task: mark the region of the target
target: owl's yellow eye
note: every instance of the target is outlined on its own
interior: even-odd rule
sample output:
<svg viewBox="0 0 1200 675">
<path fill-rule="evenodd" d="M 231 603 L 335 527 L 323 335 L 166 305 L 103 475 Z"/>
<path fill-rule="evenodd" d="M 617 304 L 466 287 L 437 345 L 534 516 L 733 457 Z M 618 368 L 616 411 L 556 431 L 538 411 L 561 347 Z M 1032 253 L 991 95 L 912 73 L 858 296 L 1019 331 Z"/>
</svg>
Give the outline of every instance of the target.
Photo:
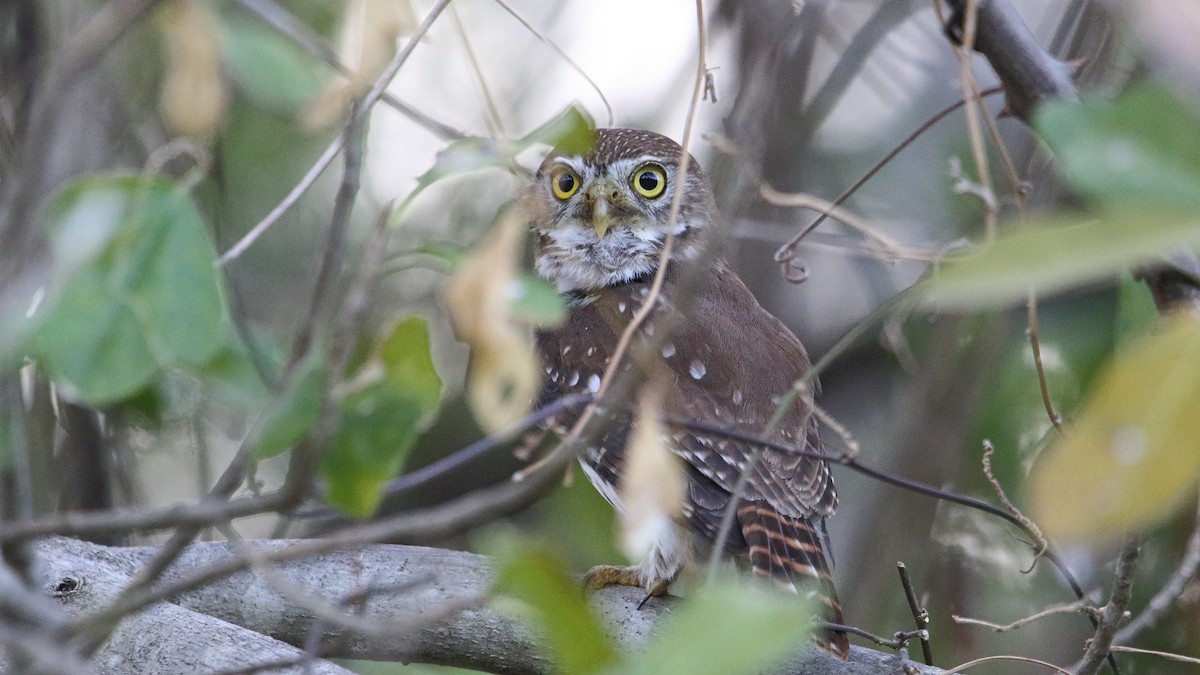
<svg viewBox="0 0 1200 675">
<path fill-rule="evenodd" d="M 571 197 L 579 189 L 580 181 L 576 174 L 570 168 L 564 167 L 559 167 L 552 172 L 550 178 L 552 190 L 556 198 L 560 200 L 565 200 Z"/>
<path fill-rule="evenodd" d="M 647 164 L 636 170 L 632 176 L 631 183 L 637 193 L 646 198 L 653 199 L 659 197 L 664 193 L 667 183 L 666 170 L 659 164 Z"/>
</svg>

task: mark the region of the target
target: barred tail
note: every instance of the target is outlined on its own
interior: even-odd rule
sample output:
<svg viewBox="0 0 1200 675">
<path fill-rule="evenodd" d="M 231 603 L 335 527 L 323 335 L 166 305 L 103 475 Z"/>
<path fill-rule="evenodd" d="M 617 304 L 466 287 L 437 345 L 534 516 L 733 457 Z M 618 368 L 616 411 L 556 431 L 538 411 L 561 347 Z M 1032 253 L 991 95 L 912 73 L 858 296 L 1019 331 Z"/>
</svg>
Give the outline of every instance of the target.
<svg viewBox="0 0 1200 675">
<path fill-rule="evenodd" d="M 737 511 L 738 522 L 749 549 L 749 558 L 755 574 L 770 578 L 778 584 L 799 594 L 801 587 L 815 591 L 815 597 L 822 606 L 824 618 L 831 623 L 843 624 L 841 608 L 818 533 L 807 519 L 784 516 L 762 501 L 741 504 Z M 849 658 L 849 642 L 845 633 L 827 630 L 819 632 L 815 639 L 819 645 L 840 658 Z"/>
</svg>

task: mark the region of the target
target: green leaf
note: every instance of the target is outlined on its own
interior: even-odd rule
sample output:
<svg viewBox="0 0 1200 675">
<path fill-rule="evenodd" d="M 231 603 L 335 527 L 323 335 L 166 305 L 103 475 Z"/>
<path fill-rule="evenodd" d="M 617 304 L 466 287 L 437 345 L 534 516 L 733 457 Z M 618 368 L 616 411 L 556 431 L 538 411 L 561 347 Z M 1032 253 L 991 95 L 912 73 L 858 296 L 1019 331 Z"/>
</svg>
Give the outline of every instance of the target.
<svg viewBox="0 0 1200 675">
<path fill-rule="evenodd" d="M 255 459 L 265 459 L 286 451 L 310 433 L 320 416 L 325 390 L 324 359 L 317 349 L 313 351 L 309 356 L 299 363 L 280 396 L 264 414 L 256 435 L 255 447 L 253 455 Z"/>
<path fill-rule="evenodd" d="M 577 104 L 572 104 L 555 117 L 520 139 L 518 144 L 523 148 L 536 143 L 545 143 L 553 146 L 568 154 L 585 154 L 591 150 L 595 141 L 595 123 L 588 113 Z"/>
<path fill-rule="evenodd" d="M 420 432 L 427 428 L 439 406 L 442 384 L 432 363 L 427 321 L 419 317 L 410 317 L 397 323 L 376 343 L 371 356 L 362 366 L 349 386 L 350 392 L 339 403 L 339 426 L 330 451 L 322 461 L 322 472 L 328 483 L 328 502 L 353 517 L 369 517 L 379 505 L 386 484 L 402 467 Z"/>
<path fill-rule="evenodd" d="M 220 17 L 221 41 L 227 69 L 239 91 L 260 107 L 284 114 L 294 113 L 313 100 L 320 91 L 322 82 L 312 59 L 295 43 L 257 18 L 236 10 L 222 12 Z"/>
<path fill-rule="evenodd" d="M 132 395 L 147 386 L 159 371 L 159 365 L 139 326 L 136 315 L 114 294 L 101 270 L 85 267 L 72 276 L 63 286 L 53 307 L 33 338 L 35 351 L 41 358 L 63 394 L 69 399 L 78 399 L 94 406 L 107 405 Z"/>
<path fill-rule="evenodd" d="M 1130 208 L 1140 205 L 1178 209 L 1194 214 L 1200 213 L 1200 133 L 1200 119 L 1194 107 L 1181 101 L 1164 85 L 1152 83 L 1134 86 L 1113 101 L 1095 100 L 1081 102 L 1051 102 L 1036 110 L 1034 125 L 1054 150 L 1064 176 L 1075 189 L 1100 203 L 1121 208 Z"/>
<path fill-rule="evenodd" d="M 1116 213 L 1102 220 L 1075 220 L 1056 218 L 1032 221 L 1004 234 L 978 252 L 946 263 L 924 286 L 923 303 L 936 308 L 954 310 L 977 310 L 1003 306 L 1024 300 L 1031 286 L 1043 295 L 1110 277 L 1131 266 L 1150 261 L 1175 247 L 1200 242 L 1200 218 L 1184 219 L 1145 211 Z"/>
<path fill-rule="evenodd" d="M 795 595 L 780 592 L 770 593 L 764 588 L 728 582 L 710 585 L 675 611 L 659 635 L 642 653 L 615 672 L 632 675 L 668 673 L 688 673 L 692 675 L 720 675 L 763 672 L 805 644 L 810 634 L 814 608 Z"/>
<path fill-rule="evenodd" d="M 212 266 L 215 254 L 198 212 L 183 191 L 160 179 L 141 176 L 100 175 L 76 180 L 49 200 L 46 219 L 55 257 L 54 283 L 36 318 L 37 330 L 29 339 L 28 350 L 40 358 L 68 395 L 93 405 L 107 405 L 145 388 L 163 366 L 199 367 L 211 360 L 223 343 L 228 331 L 221 280 Z"/>
<path fill-rule="evenodd" d="M 382 497 L 385 484 L 396 475 L 414 445 L 423 411 L 414 399 L 396 391 L 383 383 L 377 384 L 348 396 L 340 404 L 339 428 L 331 449 L 322 462 L 321 470 L 328 483 L 327 501 L 351 517 L 364 518 L 373 515 Z"/>
<path fill-rule="evenodd" d="M 428 323 L 422 317 L 412 316 L 397 323 L 377 348 L 377 356 L 382 362 L 387 381 L 390 385 L 414 398 L 421 409 L 423 416 L 428 416 L 437 410 L 441 395 L 442 383 L 433 364 L 430 343 Z"/>
<path fill-rule="evenodd" d="M 497 569 L 495 584 L 495 593 L 520 601 L 520 609 L 529 616 L 543 633 L 559 672 L 584 675 L 597 672 L 616 663 L 617 654 L 608 636 L 586 602 L 579 584 L 568 576 L 561 560 L 546 547 L 510 537 L 496 540 L 494 559 Z"/>
<path fill-rule="evenodd" d="M 1118 354 L 1114 362 L 1100 378 L 1083 411 L 1062 441 L 1045 453 L 1043 462 L 1033 475 L 1032 490 L 1035 519 L 1050 535 L 1083 540 L 1107 540 L 1151 525 L 1172 513 L 1194 491 L 1200 476 L 1200 352 L 1200 320 L 1185 314 L 1175 317 L 1158 332 L 1142 338 Z"/>
<path fill-rule="evenodd" d="M 128 251 L 118 250 L 113 275 L 125 274 L 129 304 L 138 315 L 148 341 L 157 350 L 160 363 L 197 368 L 207 363 L 222 345 L 227 328 L 222 287 L 213 266 L 216 254 L 197 211 L 184 193 L 167 184 L 151 185 L 157 198 L 147 199 L 143 211 L 134 213 L 136 231 L 128 233 Z M 129 265 L 125 270 L 118 268 L 123 261 Z"/>
<path fill-rule="evenodd" d="M 1151 292 L 1145 283 L 1134 279 L 1127 273 L 1123 273 L 1117 289 L 1117 299 L 1116 318 L 1114 328 L 1114 342 L 1116 346 L 1123 347 L 1136 338 L 1151 330 L 1158 320 L 1158 312 Z"/>
<path fill-rule="evenodd" d="M 220 348 L 209 362 L 194 371 L 199 375 L 204 386 L 214 397 L 244 409 L 256 409 L 271 400 L 272 395 L 252 361 L 246 346 L 231 333 L 226 338 L 225 344 Z M 268 355 L 263 355 L 263 359 L 270 359 L 269 367 L 275 363 Z"/>
<path fill-rule="evenodd" d="M 528 325 L 539 327 L 548 327 L 560 325 L 566 319 L 567 309 L 564 300 L 554 287 L 547 282 L 530 274 L 523 274 L 513 282 L 511 290 L 512 297 L 511 312 L 514 319 Z"/>
<path fill-rule="evenodd" d="M 572 105 L 557 116 L 522 138 L 515 141 L 477 137 L 469 137 L 455 141 L 438 153 L 434 165 L 417 179 L 417 186 L 397 209 L 397 213 L 403 214 L 414 199 L 428 187 L 445 178 L 480 169 L 510 166 L 514 163 L 517 155 L 535 143 L 549 143 L 566 151 L 581 153 L 588 151 L 594 143 L 594 123 L 579 106 Z"/>
<path fill-rule="evenodd" d="M 448 177 L 481 169 L 507 166 L 521 148 L 509 141 L 479 137 L 468 137 L 453 142 L 437 154 L 434 165 L 417 178 L 418 184 L 416 188 L 406 201 L 438 181 Z"/>
</svg>

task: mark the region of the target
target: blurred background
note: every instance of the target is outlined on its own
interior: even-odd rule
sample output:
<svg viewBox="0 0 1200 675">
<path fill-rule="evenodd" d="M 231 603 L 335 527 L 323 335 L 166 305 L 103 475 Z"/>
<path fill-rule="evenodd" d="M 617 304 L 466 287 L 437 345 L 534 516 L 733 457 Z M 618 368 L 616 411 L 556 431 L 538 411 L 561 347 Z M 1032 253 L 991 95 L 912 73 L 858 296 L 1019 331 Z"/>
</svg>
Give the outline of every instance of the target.
<svg viewBox="0 0 1200 675">
<path fill-rule="evenodd" d="M 761 197 L 762 186 L 833 200 L 922 123 L 961 98 L 959 66 L 932 2 L 921 0 L 712 0 L 706 4 L 713 94 L 700 104 L 690 150 L 711 176 L 725 221 L 724 253 L 766 308 L 786 322 L 818 361 L 850 330 L 926 272 L 928 257 L 984 237 L 985 207 L 970 189 L 977 179 L 962 111 L 935 124 L 862 187 L 844 206 L 906 252 L 885 251 L 877 240 L 830 219 L 798 248 L 809 279 L 801 285 L 783 279 L 773 252 L 815 217 L 813 210 L 772 205 Z M 227 250 L 283 199 L 334 137 L 338 117 L 319 114 L 338 82 L 329 66 L 270 21 L 283 13 L 332 46 L 381 37 L 339 33 L 346 3 L 315 0 L 269 3 L 226 1 L 194 4 L 200 20 L 186 28 L 197 44 L 174 47 L 169 2 L 136 25 L 69 94 L 64 123 L 46 151 L 56 176 L 157 166 L 169 176 L 189 181 L 218 251 Z M 643 127 L 681 140 L 697 61 L 696 9 L 692 2 L 458 0 L 432 25 L 387 91 L 409 112 L 381 103 L 370 118 L 363 181 L 351 228 L 350 271 L 376 216 L 390 200 L 403 201 L 456 136 L 520 138 L 576 102 L 601 125 Z M 28 424 L 32 443 L 33 513 L 169 503 L 206 493 L 263 407 L 308 303 L 342 163 L 337 159 L 299 203 L 226 268 L 231 307 L 251 358 L 204 377 L 170 372 L 134 401 L 95 413 L 62 400 L 53 412 L 49 384 L 35 377 Z M 1022 309 L 964 316 L 891 312 L 836 358 L 822 377 L 819 402 L 858 441 L 862 462 L 927 483 L 996 501 L 981 470 L 982 442 L 993 442 L 997 477 L 1020 506 L 1024 479 L 1052 429 L 1039 393 Z M 1064 581 L 1000 520 L 834 469 L 842 505 L 829 524 L 846 621 L 885 636 L 912 626 L 894 564 L 905 561 L 933 619 L 933 652 L 943 667 L 988 654 L 1021 654 L 1064 664 L 1074 661 L 1092 626 L 1081 616 L 1067 613 L 1004 635 L 952 622 L 952 613 L 1004 623 L 1074 599 Z M 376 327 L 413 312 L 432 321 L 434 362 L 446 386 L 442 410 L 407 462 L 406 471 L 422 466 L 482 436 L 462 398 L 467 349 L 454 338 L 441 300 L 448 267 L 428 249 L 467 250 L 525 179 L 520 170 L 489 169 L 441 181 L 420 195 L 392 240 L 385 288 L 370 316 Z M 1026 22 L 1057 57 L 1075 64 L 1082 92 L 1109 97 L 1134 80 L 1158 76 L 1188 93 L 1189 51 L 1172 51 L 1173 34 L 1156 30 L 1172 3 L 1014 0 Z M 1114 281 L 1040 303 L 1041 338 L 1048 383 L 1059 411 L 1069 415 L 1116 343 L 1118 296 L 1146 292 L 1131 280 Z M 102 2 L 0 2 L 0 114 L 5 118 L 5 182 L 20 169 L 13 152 L 41 62 L 67 45 Z M 579 473 L 573 481 L 505 519 L 522 531 L 555 543 L 575 571 L 618 560 L 611 511 Z M 1002 116 L 1002 95 L 987 101 L 1023 181 L 1033 214 L 1075 205 L 1056 180 L 1051 159 L 1020 121 Z M 388 510 L 432 504 L 505 479 L 523 463 L 504 448 L 458 472 L 388 499 Z M 1148 535 L 1132 606 L 1138 609 L 1176 566 L 1193 521 L 1187 511 Z M 1186 652 L 1200 643 L 1200 606 L 1194 579 L 1187 598 L 1140 646 Z M 1087 589 L 1107 589 L 1115 547 L 1064 551 Z M 163 92 L 190 60 L 207 60 L 214 75 L 177 91 L 191 102 L 175 111 Z M 1015 195 L 993 146 L 988 153 L 1002 224 L 1016 217 Z M 244 537 L 303 532 L 305 525 L 262 516 L 237 523 Z M 216 112 L 201 140 L 172 146 L 180 124 L 207 105 Z M 392 3 L 401 45 L 433 3 Z M 256 481 L 278 485 L 284 463 L 277 458 L 257 466 Z M 1174 672 L 1167 663 L 1128 657 L 1128 672 Z M 973 71 L 984 89 L 997 83 L 987 63 L 976 56 Z M 430 545 L 470 548 L 480 540 L 474 532 Z M 537 166 L 540 148 L 519 156 L 525 170 Z M 824 431 L 831 449 L 845 448 L 834 432 Z M 976 672 L 1015 672 L 1009 665 Z"/>
</svg>

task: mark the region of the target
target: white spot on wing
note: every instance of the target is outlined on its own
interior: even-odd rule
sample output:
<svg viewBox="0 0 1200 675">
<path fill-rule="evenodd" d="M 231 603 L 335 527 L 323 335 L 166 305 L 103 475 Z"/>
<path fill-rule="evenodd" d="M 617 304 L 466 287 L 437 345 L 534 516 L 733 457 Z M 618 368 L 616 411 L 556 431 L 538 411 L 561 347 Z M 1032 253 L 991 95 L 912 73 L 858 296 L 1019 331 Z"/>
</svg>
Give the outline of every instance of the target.
<svg viewBox="0 0 1200 675">
<path fill-rule="evenodd" d="M 735 405 L 740 405 L 744 399 L 743 394 L 741 390 L 735 389 L 732 394 L 732 400 Z"/>
<path fill-rule="evenodd" d="M 601 382 L 599 375 L 593 373 L 588 379 L 588 388 L 592 393 L 596 393 L 599 391 Z"/>
<path fill-rule="evenodd" d="M 572 373 L 572 374 L 568 381 L 567 385 L 573 387 L 578 384 L 580 377 L 579 371 L 577 371 Z"/>
<path fill-rule="evenodd" d="M 699 361 L 694 360 L 689 365 L 689 372 L 693 379 L 700 380 L 706 373 L 706 367 Z"/>
<path fill-rule="evenodd" d="M 663 346 L 661 350 L 662 356 L 665 358 L 670 358 L 676 353 L 676 349 L 674 345 L 669 343 Z"/>
</svg>

